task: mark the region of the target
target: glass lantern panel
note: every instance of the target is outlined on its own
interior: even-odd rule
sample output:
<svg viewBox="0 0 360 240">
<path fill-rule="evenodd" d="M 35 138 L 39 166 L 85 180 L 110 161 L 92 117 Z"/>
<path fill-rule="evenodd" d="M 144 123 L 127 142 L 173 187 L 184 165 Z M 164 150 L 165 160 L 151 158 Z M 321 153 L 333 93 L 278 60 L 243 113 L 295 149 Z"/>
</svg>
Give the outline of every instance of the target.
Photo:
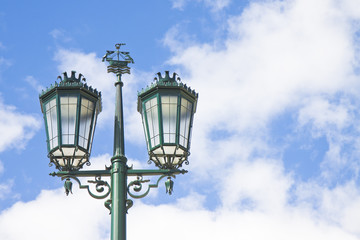
<svg viewBox="0 0 360 240">
<path fill-rule="evenodd" d="M 176 146 L 163 146 L 164 152 L 166 155 L 174 155 L 176 150 Z"/>
<path fill-rule="evenodd" d="M 188 144 L 189 135 L 190 131 L 190 124 L 192 109 L 192 103 L 186 99 L 182 97 L 181 100 L 180 117 L 180 121 L 179 140 L 179 144 L 186 148 L 187 148 Z"/>
<path fill-rule="evenodd" d="M 71 148 L 67 147 L 62 147 L 62 151 L 64 155 L 65 156 L 67 157 L 72 156 L 74 155 L 75 149 L 74 147 L 69 147 Z"/>
<path fill-rule="evenodd" d="M 145 113 L 142 114 L 142 119 L 144 128 L 145 136 L 148 150 L 150 150 L 150 147 L 149 142 L 147 129 L 146 124 L 145 117 Z"/>
<path fill-rule="evenodd" d="M 180 159 L 182 158 L 178 157 L 174 157 L 172 163 L 174 165 L 178 165 L 180 163 Z"/>
<path fill-rule="evenodd" d="M 72 166 L 75 167 L 80 167 L 78 166 L 82 163 L 81 162 L 80 160 L 82 159 L 77 159 L 75 158 L 72 163 Z"/>
<path fill-rule="evenodd" d="M 94 111 L 94 103 L 84 97 L 81 97 L 80 117 L 79 134 L 79 138 L 78 145 L 86 149 L 88 148 L 88 146 L 90 135 L 90 129 Z"/>
<path fill-rule="evenodd" d="M 145 110 L 147 121 L 148 128 L 149 132 L 150 148 L 154 147 L 160 144 L 159 127 L 159 122 L 158 109 L 157 98 L 155 97 L 145 103 Z"/>
<path fill-rule="evenodd" d="M 57 114 L 57 110 L 56 97 L 45 104 L 45 115 L 46 119 L 48 136 L 49 146 L 49 150 L 50 150 L 58 146 L 58 131 Z"/>
<path fill-rule="evenodd" d="M 95 129 L 97 118 L 98 111 L 94 117 L 94 121 L 93 126 L 91 133 L 92 131 L 90 139 L 90 145 L 88 151 L 88 153 L 90 153 L 92 148 L 92 145 L 94 134 Z"/>
<path fill-rule="evenodd" d="M 61 129 L 62 133 L 61 137 L 62 141 L 62 144 L 75 144 L 75 128 L 76 124 L 77 106 L 78 97 L 74 95 L 68 95 L 66 96 L 61 96 L 60 99 L 61 121 Z"/>
<path fill-rule="evenodd" d="M 62 159 L 57 159 L 58 163 L 58 165 L 62 167 L 66 166 L 67 160 L 65 159 L 60 158 Z"/>
<path fill-rule="evenodd" d="M 171 143 L 175 144 L 176 142 L 176 133 L 177 113 L 177 105 L 178 97 L 176 96 L 162 96 L 161 99 L 162 114 L 163 126 L 163 131 L 164 143 Z"/>
</svg>

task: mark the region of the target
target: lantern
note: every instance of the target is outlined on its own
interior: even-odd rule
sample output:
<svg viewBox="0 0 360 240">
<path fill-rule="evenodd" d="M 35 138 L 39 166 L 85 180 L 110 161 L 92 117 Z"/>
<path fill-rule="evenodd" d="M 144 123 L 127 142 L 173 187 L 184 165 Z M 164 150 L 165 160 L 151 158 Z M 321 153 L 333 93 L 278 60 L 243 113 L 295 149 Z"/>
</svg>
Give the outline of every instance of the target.
<svg viewBox="0 0 360 240">
<path fill-rule="evenodd" d="M 48 156 L 50 159 L 50 165 L 55 164 L 56 168 L 63 171 L 69 171 L 78 170 L 82 168 L 84 164 L 90 165 L 89 158 L 91 151 L 97 116 L 101 111 L 101 93 L 86 84 L 82 74 L 79 74 L 78 78 L 75 77 L 75 71 L 72 71 L 70 79 L 64 72 L 64 80 L 59 75 L 60 83 L 56 83 L 41 93 L 39 97 L 42 111 L 44 117 L 47 140 Z"/>
<path fill-rule="evenodd" d="M 196 110 L 198 95 L 194 90 L 192 90 L 184 84 L 180 82 L 180 78 L 175 79 L 176 73 L 170 78 L 169 71 L 165 71 L 165 78 L 158 72 L 158 78 L 150 87 L 138 93 L 138 110 L 141 115 L 150 159 L 149 162 L 153 161 L 157 167 L 164 169 L 173 169 L 181 167 L 184 162 L 188 165 L 188 156 L 189 156 L 191 132 L 193 121 L 193 117 Z"/>
</svg>

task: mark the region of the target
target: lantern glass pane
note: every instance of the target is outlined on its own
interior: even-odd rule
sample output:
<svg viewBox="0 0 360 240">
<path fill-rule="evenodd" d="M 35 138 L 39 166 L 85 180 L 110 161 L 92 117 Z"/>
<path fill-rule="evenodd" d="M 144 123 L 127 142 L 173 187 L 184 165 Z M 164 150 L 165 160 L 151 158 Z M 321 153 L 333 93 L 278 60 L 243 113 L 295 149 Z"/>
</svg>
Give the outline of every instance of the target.
<svg viewBox="0 0 360 240">
<path fill-rule="evenodd" d="M 75 144 L 75 128 L 76 124 L 77 106 L 77 101 L 78 99 L 76 95 L 68 95 L 66 96 L 61 96 L 60 99 L 61 121 L 62 140 L 62 144 Z"/>
<path fill-rule="evenodd" d="M 151 147 L 157 146 L 160 142 L 159 130 L 159 126 L 158 109 L 157 98 L 155 97 L 145 103 L 145 110 L 146 116 L 148 123 L 149 134 Z"/>
<path fill-rule="evenodd" d="M 98 113 L 97 111 L 96 116 L 94 116 L 94 121 L 91 133 L 90 144 L 89 151 L 88 149 L 89 154 L 91 152 L 93 139 L 95 128 L 97 119 L 97 115 Z"/>
<path fill-rule="evenodd" d="M 150 147 L 149 142 L 147 129 L 146 125 L 145 116 L 145 111 L 143 111 L 142 118 L 144 129 L 146 141 L 148 150 L 150 150 Z"/>
<path fill-rule="evenodd" d="M 187 148 L 188 144 L 189 135 L 190 125 L 191 116 L 192 110 L 192 103 L 186 99 L 182 97 L 181 100 L 180 117 L 180 121 L 179 140 L 179 144 Z"/>
<path fill-rule="evenodd" d="M 164 143 L 175 143 L 176 135 L 177 110 L 177 105 L 178 97 L 176 96 L 162 96 L 161 98 L 162 110 L 163 130 Z"/>
<path fill-rule="evenodd" d="M 56 98 L 55 98 L 46 103 L 45 106 L 45 112 L 47 127 L 48 136 L 49 146 L 50 150 L 58 146 L 58 131 L 57 114 L 56 107 L 57 109 Z"/>
<path fill-rule="evenodd" d="M 86 149 L 88 148 L 88 144 L 90 136 L 90 131 L 91 123 L 94 111 L 94 102 L 90 101 L 84 97 L 81 97 L 80 117 L 79 134 L 79 140 L 78 145 Z"/>
</svg>

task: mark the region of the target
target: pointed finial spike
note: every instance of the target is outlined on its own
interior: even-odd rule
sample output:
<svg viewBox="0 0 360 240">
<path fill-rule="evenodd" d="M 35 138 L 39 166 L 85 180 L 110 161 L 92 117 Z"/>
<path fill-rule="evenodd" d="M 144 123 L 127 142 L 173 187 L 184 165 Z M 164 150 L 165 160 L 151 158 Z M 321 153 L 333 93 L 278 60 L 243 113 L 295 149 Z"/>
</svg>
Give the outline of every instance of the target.
<svg viewBox="0 0 360 240">
<path fill-rule="evenodd" d="M 72 70 L 71 73 L 71 77 L 72 79 L 76 79 L 75 75 L 76 71 Z"/>
</svg>

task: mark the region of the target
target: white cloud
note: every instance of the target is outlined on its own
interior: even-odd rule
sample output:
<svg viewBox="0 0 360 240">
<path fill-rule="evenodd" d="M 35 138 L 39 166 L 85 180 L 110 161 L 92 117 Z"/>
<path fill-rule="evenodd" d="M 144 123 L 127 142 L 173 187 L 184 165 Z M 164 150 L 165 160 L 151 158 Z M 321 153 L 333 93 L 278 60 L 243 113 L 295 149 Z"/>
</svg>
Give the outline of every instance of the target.
<svg viewBox="0 0 360 240">
<path fill-rule="evenodd" d="M 87 191 L 80 191 L 66 197 L 64 193 L 63 189 L 48 191 L 43 190 L 35 200 L 28 202 L 18 202 L 10 208 L 3 211 L 0 216 L 0 238 L 5 240 L 32 239 L 80 239 L 107 239 L 109 222 L 108 210 L 104 207 L 102 202 L 94 199 L 88 199 Z"/>
<path fill-rule="evenodd" d="M 307 111 L 307 119 L 317 119 L 317 124 L 323 123 L 322 130 L 327 129 L 329 124 L 338 124 L 338 128 L 349 125 L 348 105 L 331 102 L 326 98 L 334 99 L 340 93 L 344 94 L 347 102 L 347 96 L 356 96 L 359 83 L 353 69 L 354 63 L 357 58 L 353 34 L 352 18 L 339 10 L 333 1 L 266 1 L 252 3 L 241 15 L 229 19 L 228 37 L 222 46 L 181 42 L 177 41 L 176 31 L 171 31 L 163 41 L 175 52 L 169 63 L 180 65 L 184 69 L 182 79 L 200 92 L 198 110 L 195 116 L 193 148 L 192 153 L 201 154 L 201 159 L 195 156 L 196 160 L 209 159 L 203 153 L 212 153 L 213 146 L 227 146 L 228 141 L 232 143 L 238 142 L 240 149 L 247 145 L 239 136 L 245 136 L 257 142 L 261 139 L 265 139 L 265 148 L 269 123 L 289 110 L 301 113 L 304 118 Z M 210 137 L 213 132 L 222 130 L 232 137 L 220 141 Z M 319 96 L 324 96 L 322 109 L 331 119 L 324 120 L 323 112 L 311 113 L 316 107 L 320 108 Z"/>
<path fill-rule="evenodd" d="M 5 66 L 3 67 L 8 67 L 12 65 L 11 61 L 3 57 L 0 57 L 0 67 Z"/>
<path fill-rule="evenodd" d="M 4 169 L 3 163 L 0 161 L 0 175 L 3 173 Z"/>
<path fill-rule="evenodd" d="M 136 199 L 134 206 L 129 210 L 128 219 L 128 239 L 168 239 L 169 235 L 174 239 L 191 239 L 195 238 L 214 239 L 224 238 L 231 239 L 245 239 L 250 237 L 255 240 L 272 239 L 324 239 L 328 240 L 335 239 L 353 240 L 358 239 L 355 235 L 343 230 L 335 224 L 314 216 L 310 209 L 285 207 L 282 212 L 277 211 L 271 214 L 258 210 L 240 212 L 233 209 L 218 209 L 214 211 L 209 211 L 202 207 L 202 198 L 195 194 L 189 196 L 185 199 L 179 199 L 176 203 L 156 206 L 144 204 Z M 74 191 L 74 195 L 65 196 L 62 189 L 48 191 L 42 191 L 36 200 L 25 203 L 20 201 L 0 214 L 0 238 L 6 240 L 16 240 L 25 238 L 32 239 L 48 239 L 50 235 L 52 239 L 61 239 L 65 237 L 70 240 L 75 239 L 108 239 L 110 224 L 110 217 L 100 201 L 91 199 L 85 191 Z M 347 203 L 354 204 L 353 200 Z M 355 227 L 355 222 L 350 224 Z M 190 199 L 193 205 L 189 204 Z M 358 220 L 353 218 L 348 220 Z"/>
<path fill-rule="evenodd" d="M 351 113 L 353 110 L 354 106 L 347 102 L 345 102 L 338 104 L 334 104 L 330 103 L 328 99 L 318 98 L 314 98 L 300 110 L 298 120 L 301 127 L 310 122 L 314 129 L 314 133 L 318 130 L 322 132 L 329 131 L 329 127 L 332 126 L 336 129 L 342 129 L 350 125 L 353 120 L 351 117 Z"/>
<path fill-rule="evenodd" d="M 269 159 L 259 159 L 252 162 L 241 162 L 235 163 L 233 167 L 226 173 L 227 177 L 222 180 L 222 190 L 221 197 L 223 204 L 226 209 L 256 209 L 268 212 L 281 212 L 283 207 L 286 206 L 289 199 L 288 192 L 293 183 L 293 181 L 290 176 L 286 176 L 282 167 L 277 161 Z"/>
<path fill-rule="evenodd" d="M 194 2 L 199 2 L 203 3 L 206 7 L 210 8 L 212 11 L 216 12 L 221 10 L 228 6 L 231 2 L 231 0 L 198 0 Z M 193 1 L 185 0 L 172 0 L 172 7 L 176 9 L 183 10 L 185 7 L 189 2 L 193 4 Z"/>
<path fill-rule="evenodd" d="M 0 152 L 13 148 L 19 149 L 23 149 L 28 141 L 32 138 L 41 125 L 41 121 L 32 115 L 20 113 L 14 106 L 6 105 L 0 97 L 0 137 Z"/>
<path fill-rule="evenodd" d="M 167 239 L 170 234 L 174 240 L 181 239 L 251 239 L 255 240 L 272 239 L 328 239 L 357 239 L 355 236 L 343 231 L 335 225 L 329 225 L 325 222 L 312 219 L 312 216 L 304 211 L 296 211 L 289 209 L 282 214 L 274 215 L 266 214 L 260 211 L 246 211 L 242 213 L 232 210 L 220 210 L 212 212 L 201 209 L 189 211 L 171 206 L 167 205 L 161 205 L 157 207 L 137 204 L 129 215 L 129 239 L 139 239 L 143 238 L 152 239 Z M 158 228 L 148 222 L 158 223 Z M 175 235 L 174 233 L 174 226 L 178 227 Z M 139 231 L 139 225 L 141 230 Z"/>
<path fill-rule="evenodd" d="M 205 177 L 211 184 L 221 182 L 216 185 L 225 206 L 249 209 L 250 215 L 260 211 L 269 217 L 265 212 L 272 210 L 280 215 L 293 200 L 302 197 L 291 192 L 302 184 L 283 169 L 282 159 L 284 147 L 272 144 L 271 123 L 284 114 L 292 115 L 294 120 L 284 127 L 289 135 L 299 132 L 310 135 L 309 138 L 326 137 L 329 149 L 322 160 L 320 176 L 313 176 L 319 181 L 327 180 L 310 195 L 315 196 L 317 191 L 321 194 L 327 191 L 333 192 L 326 184 L 335 182 L 344 171 L 352 168 L 349 178 L 357 178 L 359 172 L 358 122 L 358 101 L 354 100 L 359 96 L 359 75 L 355 74 L 359 63 L 358 44 L 355 40 L 355 33 L 358 29 L 359 12 L 348 7 L 355 2 L 321 1 L 255 1 L 240 15 L 228 19 L 228 38 L 220 45 L 205 43 L 201 44 L 188 41 L 177 33 L 176 29 L 171 29 L 165 37 L 164 42 L 174 53 L 169 63 L 182 67 L 182 80 L 199 91 L 199 102 L 195 119 L 190 170 L 194 171 L 200 180 Z M 308 218 L 302 215 L 294 221 L 301 219 L 309 226 L 319 224 L 326 228 L 333 224 L 340 224 L 335 219 L 331 224 L 327 225 L 327 215 L 312 208 L 317 208 L 324 203 L 317 201 L 317 207 L 310 201 L 297 205 L 290 211 L 302 211 L 302 206 L 311 205 L 307 210 Z M 358 235 L 358 230 L 350 225 L 340 227 Z M 358 191 L 358 186 L 354 185 L 342 191 Z M 313 232 L 307 239 L 316 239 L 317 233 Z M 346 214 L 339 209 L 338 215 Z M 325 222 L 318 223 L 317 217 Z M 265 159 L 279 159 L 274 162 Z M 317 235 L 321 239 L 329 238 Z M 335 196 L 330 194 L 329 199 Z"/>
<path fill-rule="evenodd" d="M 39 93 L 42 93 L 40 92 L 46 88 L 40 84 L 39 83 L 37 79 L 36 79 L 32 76 L 27 76 L 25 79 L 26 82 L 35 90 Z"/>
<path fill-rule="evenodd" d="M 68 42 L 72 41 L 72 39 L 68 34 L 67 32 L 61 29 L 54 29 L 49 33 L 53 39 L 57 41 L 60 40 L 63 42 Z"/>
<path fill-rule="evenodd" d="M 12 188 L 14 185 L 14 180 L 10 179 L 12 180 L 8 180 L 5 182 L 0 183 L 0 200 L 2 200 L 6 198 L 18 198 L 18 195 L 15 195 L 11 194 Z"/>
</svg>

